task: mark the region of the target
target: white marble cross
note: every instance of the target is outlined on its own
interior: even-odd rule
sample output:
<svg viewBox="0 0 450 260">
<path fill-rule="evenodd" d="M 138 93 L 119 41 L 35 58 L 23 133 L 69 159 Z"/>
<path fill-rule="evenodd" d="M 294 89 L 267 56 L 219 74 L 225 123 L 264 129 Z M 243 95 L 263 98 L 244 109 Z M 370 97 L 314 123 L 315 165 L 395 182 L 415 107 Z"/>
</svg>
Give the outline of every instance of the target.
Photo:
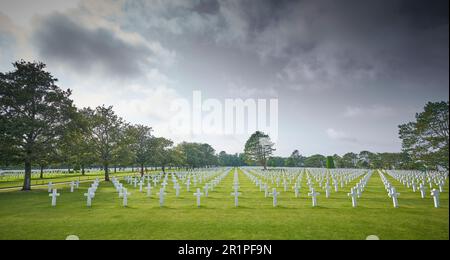
<svg viewBox="0 0 450 260">
<path fill-rule="evenodd" d="M 317 192 L 316 192 L 314 188 L 312 188 L 310 193 L 308 193 L 308 196 L 312 197 L 312 206 L 315 207 L 317 206 L 317 196 L 321 194 Z"/>
<path fill-rule="evenodd" d="M 79 187 L 80 182 L 78 179 L 75 183 L 76 185 L 77 190 Z"/>
<path fill-rule="evenodd" d="M 237 191 L 240 187 L 239 188 L 239 183 L 234 183 L 233 187 L 234 191 Z"/>
<path fill-rule="evenodd" d="M 440 199 L 439 201 L 440 195 L 440 191 L 435 189 L 434 188 L 431 192 L 431 196 L 433 197 L 434 202 L 434 206 L 435 208 L 439 208 L 440 206 Z"/>
<path fill-rule="evenodd" d="M 74 192 L 74 188 L 76 185 L 74 181 L 71 181 L 70 186 L 70 192 L 73 193 Z"/>
<path fill-rule="evenodd" d="M 326 198 L 328 198 L 330 197 L 331 188 L 328 183 L 326 183 L 325 187 L 324 190 L 325 188 Z"/>
<path fill-rule="evenodd" d="M 207 182 L 204 187 L 205 196 L 208 197 L 208 194 L 209 186 Z"/>
<path fill-rule="evenodd" d="M 176 195 L 177 199 L 178 198 L 180 194 L 180 188 L 181 188 L 179 184 L 177 182 L 175 185 Z"/>
<path fill-rule="evenodd" d="M 146 187 L 147 191 L 147 197 L 150 197 L 151 195 L 152 186 L 151 188 L 151 182 L 148 182 L 147 185 L 147 189 Z"/>
<path fill-rule="evenodd" d="M 143 190 L 144 181 L 143 183 L 142 179 L 139 183 L 139 191 L 142 192 Z"/>
<path fill-rule="evenodd" d="M 266 199 L 269 195 L 269 188 L 267 182 L 264 186 L 265 197 Z"/>
<path fill-rule="evenodd" d="M 85 196 L 87 197 L 87 207 L 91 207 L 92 203 L 92 199 L 94 196 L 93 191 L 92 193 L 91 188 L 89 188 L 86 194 L 85 192 L 84 195 Z"/>
<path fill-rule="evenodd" d="M 270 195 L 271 196 L 273 197 L 273 207 L 277 207 L 277 204 L 278 200 L 277 202 L 278 195 L 280 195 L 279 191 L 278 193 L 276 189 L 277 188 L 273 188 L 272 194 L 271 192 Z"/>
<path fill-rule="evenodd" d="M 399 192 L 398 194 L 395 188 L 396 187 L 391 187 L 389 194 L 393 201 L 393 204 L 394 208 L 398 208 L 399 207 L 398 202 L 398 198 L 400 194 Z"/>
<path fill-rule="evenodd" d="M 129 196 L 132 194 L 128 192 L 126 188 L 123 188 L 123 192 L 122 190 L 123 196 L 123 207 L 127 207 L 128 203 L 128 196 Z"/>
<path fill-rule="evenodd" d="M 164 200 L 166 193 L 165 194 L 165 189 L 163 188 L 161 188 L 159 194 L 159 199 L 160 207 L 163 207 L 164 205 Z"/>
<path fill-rule="evenodd" d="M 201 193 L 200 188 L 197 188 L 197 192 L 193 194 L 195 195 L 194 196 L 198 197 L 197 198 L 197 207 L 200 207 L 201 203 L 201 196 L 203 196 L 203 193 Z"/>
<path fill-rule="evenodd" d="M 134 188 L 137 188 L 137 177 L 135 177 L 133 182 L 134 184 Z"/>
<path fill-rule="evenodd" d="M 293 186 L 294 190 L 296 199 L 297 197 L 298 199 L 299 195 L 300 188 L 298 183 L 295 183 L 294 188 Z"/>
<path fill-rule="evenodd" d="M 426 187 L 421 183 L 419 187 L 419 189 L 421 194 L 421 198 L 424 199 L 426 195 Z"/>
<path fill-rule="evenodd" d="M 348 196 L 352 198 L 352 205 L 354 208 L 357 207 L 357 203 L 358 193 L 357 194 L 356 189 L 352 188 L 351 189 L 350 193 L 348 193 Z"/>
<path fill-rule="evenodd" d="M 444 192 L 443 186 L 444 188 L 444 182 L 441 182 L 438 184 L 439 190 L 441 193 Z"/>
<path fill-rule="evenodd" d="M 240 192 L 236 191 L 232 193 L 231 192 L 231 196 L 234 196 L 235 200 L 235 207 L 238 207 L 238 198 L 241 194 Z"/>
<path fill-rule="evenodd" d="M 165 190 L 166 187 L 168 183 L 166 181 L 165 179 L 161 185 L 164 190 Z"/>
<path fill-rule="evenodd" d="M 338 188 L 339 186 L 337 180 L 334 184 L 335 190 L 335 192 L 338 192 Z"/>
<path fill-rule="evenodd" d="M 53 189 L 53 185 L 54 186 L 52 182 L 49 182 L 48 185 L 48 192 L 51 193 Z"/>
<path fill-rule="evenodd" d="M 57 193 L 57 189 L 53 189 L 51 194 L 49 194 L 49 197 L 52 197 L 51 205 L 54 207 L 56 206 L 56 200 L 58 196 L 61 196 L 59 195 L 61 194 Z"/>
<path fill-rule="evenodd" d="M 187 192 L 190 192 L 190 179 L 188 179 L 186 183 Z"/>
</svg>

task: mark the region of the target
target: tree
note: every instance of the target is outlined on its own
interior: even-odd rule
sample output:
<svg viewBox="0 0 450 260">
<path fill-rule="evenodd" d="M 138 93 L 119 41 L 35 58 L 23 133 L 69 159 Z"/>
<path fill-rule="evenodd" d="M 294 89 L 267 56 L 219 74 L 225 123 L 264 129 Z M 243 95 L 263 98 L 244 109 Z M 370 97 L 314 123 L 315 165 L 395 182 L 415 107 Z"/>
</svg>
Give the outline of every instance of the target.
<svg viewBox="0 0 450 260">
<path fill-rule="evenodd" d="M 344 154 L 341 161 L 342 165 L 341 167 L 344 168 L 356 168 L 356 167 L 358 160 L 358 155 L 352 152 Z"/>
<path fill-rule="evenodd" d="M 286 162 L 286 166 L 291 167 L 298 167 L 303 166 L 305 158 L 302 156 L 298 150 L 294 150 L 290 157 L 288 158 Z"/>
<path fill-rule="evenodd" d="M 334 164 L 336 168 L 343 168 L 342 163 L 343 165 L 342 160 L 342 156 L 341 158 L 338 154 L 334 154 L 333 157 Z"/>
<path fill-rule="evenodd" d="M 152 128 L 142 125 L 132 125 L 134 126 L 129 126 L 128 131 L 128 137 L 132 140 L 130 148 L 134 155 L 134 161 L 138 164 L 140 168 L 140 173 L 142 177 L 144 174 L 144 166 L 150 162 L 151 155 L 152 151 Z"/>
<path fill-rule="evenodd" d="M 370 168 L 371 162 L 372 156 L 373 158 L 373 153 L 372 153 L 368 151 L 361 151 L 358 156 L 358 160 L 357 164 L 358 168 Z"/>
<path fill-rule="evenodd" d="M 95 110 L 87 109 L 86 112 L 89 116 L 89 131 L 91 134 L 89 137 L 92 144 L 92 149 L 94 150 L 97 157 L 104 169 L 105 177 L 105 181 L 109 181 L 109 167 L 113 157 L 113 153 L 118 147 L 121 136 L 121 131 L 124 123 L 122 119 L 115 114 L 111 107 L 99 106 Z"/>
<path fill-rule="evenodd" d="M 15 71 L 0 74 L 0 147 L 4 147 L 1 152 L 5 152 L 9 161 L 22 162 L 25 167 L 25 175 L 24 179 L 23 190 L 31 190 L 31 172 L 32 164 L 42 159 L 41 155 L 46 156 L 46 153 L 42 154 L 41 151 L 48 151 L 52 149 L 62 136 L 67 126 L 71 122 L 72 117 L 76 110 L 70 97 L 71 90 L 64 91 L 56 85 L 57 79 L 53 77 L 50 73 L 44 70 L 46 65 L 39 62 L 27 62 L 22 60 L 14 63 L 13 64 Z"/>
<path fill-rule="evenodd" d="M 305 167 L 323 168 L 325 166 L 326 158 L 325 156 L 318 154 L 305 158 Z"/>
<path fill-rule="evenodd" d="M 218 164 L 217 158 L 215 154 L 215 151 L 209 144 L 193 143 L 184 142 L 179 144 L 176 148 L 182 152 L 183 156 L 183 160 L 186 166 L 193 168 L 212 166 Z"/>
<path fill-rule="evenodd" d="M 231 166 L 235 167 L 244 166 L 245 164 L 244 160 L 243 159 L 243 155 L 241 154 L 228 154 L 224 151 L 221 151 L 218 156 L 218 164 L 221 166 Z"/>
<path fill-rule="evenodd" d="M 117 144 L 113 150 L 112 155 L 112 161 L 114 164 L 114 172 L 117 172 L 117 167 L 123 167 L 131 165 L 135 162 L 135 156 L 136 156 L 135 152 L 132 148 L 136 141 L 133 135 L 133 128 L 127 124 L 123 124 L 120 128 Z"/>
<path fill-rule="evenodd" d="M 260 131 L 256 131 L 255 133 L 250 136 L 245 145 L 244 152 L 247 159 L 250 163 L 254 162 L 258 163 L 263 166 L 265 171 L 267 168 L 267 159 L 272 155 L 275 150 L 273 147 L 274 143 L 271 142 L 270 137 L 266 134 Z"/>
<path fill-rule="evenodd" d="M 333 156 L 327 156 L 326 161 L 326 167 L 327 169 L 331 169 L 335 168 L 334 160 Z"/>
<path fill-rule="evenodd" d="M 163 137 L 157 137 L 159 138 L 154 138 L 152 139 L 153 145 L 152 144 L 153 150 L 154 157 L 153 155 L 155 165 L 161 166 L 162 170 L 165 174 L 165 168 L 172 160 L 171 148 L 173 145 L 173 141 L 170 140 Z"/>
<path fill-rule="evenodd" d="M 286 163 L 286 159 L 282 157 L 274 156 L 276 157 L 270 157 L 267 162 L 268 166 L 273 167 L 284 167 Z"/>
<path fill-rule="evenodd" d="M 90 143 L 89 138 L 91 134 L 89 126 L 89 116 L 92 110 L 87 109 L 83 109 L 78 111 L 75 115 L 74 120 L 70 124 L 68 128 L 64 133 L 63 137 L 58 145 L 57 151 L 59 160 L 64 161 L 70 165 L 72 164 L 80 168 L 82 175 L 85 175 L 85 168 L 95 162 L 95 155 L 92 148 L 92 144 Z"/>
<path fill-rule="evenodd" d="M 445 168 L 448 172 L 449 168 L 449 102 L 430 102 L 426 104 L 423 112 L 415 114 L 415 122 L 411 122 L 399 126 L 399 135 L 402 142 L 403 151 L 409 155 L 415 161 L 419 161 L 429 168 L 437 169 L 440 167 Z"/>
</svg>

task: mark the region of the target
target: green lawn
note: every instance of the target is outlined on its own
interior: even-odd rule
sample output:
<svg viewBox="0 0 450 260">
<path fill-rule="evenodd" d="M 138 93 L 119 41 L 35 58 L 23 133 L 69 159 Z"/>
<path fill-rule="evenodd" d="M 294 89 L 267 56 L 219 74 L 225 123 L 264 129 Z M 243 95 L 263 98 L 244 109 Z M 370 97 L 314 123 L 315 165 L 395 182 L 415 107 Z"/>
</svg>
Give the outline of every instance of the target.
<svg viewBox="0 0 450 260">
<path fill-rule="evenodd" d="M 237 239 L 249 240 L 254 239 L 272 240 L 283 239 L 364 239 L 371 234 L 384 239 L 449 239 L 449 219 L 448 182 L 441 198 L 442 208 L 435 209 L 427 190 L 427 199 L 422 200 L 419 193 L 413 193 L 395 180 L 390 179 L 401 194 L 399 200 L 400 208 L 392 208 L 392 202 L 387 196 L 378 173 L 374 173 L 356 209 L 351 207 L 351 200 L 346 196 L 350 189 L 359 179 L 337 193 L 332 193 L 331 198 L 326 199 L 324 191 L 320 190 L 318 201 L 320 207 L 312 208 L 310 199 L 303 190 L 300 198 L 295 198 L 292 191 L 280 193 L 278 208 L 272 208 L 272 198 L 264 198 L 264 194 L 240 171 L 239 175 L 241 196 L 239 208 L 234 208 L 234 199 L 231 195 L 233 176 L 232 172 L 210 193 L 208 198 L 202 197 L 202 208 L 195 207 L 194 187 L 188 194 L 183 186 L 180 198 L 176 198 L 172 185 L 167 190 L 166 207 L 160 209 L 158 199 L 153 191 L 153 198 L 148 198 L 132 187 L 126 184 L 132 194 L 129 198 L 129 208 L 124 208 L 111 183 L 102 182 L 97 192 L 91 209 L 85 206 L 86 200 L 83 194 L 90 184 L 82 184 L 80 189 L 70 194 L 68 185 L 58 188 L 61 195 L 58 199 L 56 208 L 51 207 L 46 187 L 37 188 L 30 192 L 9 191 L 0 193 L 0 239 L 64 239 L 69 235 L 76 235 L 83 239 Z"/>
</svg>

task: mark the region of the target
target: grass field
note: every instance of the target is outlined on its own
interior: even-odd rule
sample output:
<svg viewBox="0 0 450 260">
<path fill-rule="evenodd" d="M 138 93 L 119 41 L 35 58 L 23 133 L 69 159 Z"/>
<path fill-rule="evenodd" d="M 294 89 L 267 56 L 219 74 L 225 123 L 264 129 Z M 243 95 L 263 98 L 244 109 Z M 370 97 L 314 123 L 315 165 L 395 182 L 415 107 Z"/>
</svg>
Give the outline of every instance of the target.
<svg viewBox="0 0 450 260">
<path fill-rule="evenodd" d="M 392 239 L 449 239 L 449 217 L 448 182 L 441 197 L 441 208 L 435 209 L 428 190 L 426 199 L 421 199 L 419 193 L 414 193 L 393 179 L 389 179 L 401 194 L 399 200 L 400 208 L 393 208 L 391 200 L 387 196 L 378 173 L 374 173 L 365 190 L 357 208 L 352 208 L 347 193 L 358 179 L 337 193 L 332 193 L 331 198 L 326 199 L 323 190 L 318 199 L 319 207 L 312 208 L 310 199 L 302 189 L 301 198 L 295 198 L 293 191 L 281 192 L 278 208 L 273 208 L 271 198 L 264 198 L 264 194 L 239 170 L 240 191 L 243 195 L 239 200 L 240 208 L 234 208 L 234 198 L 231 194 L 233 178 L 232 172 L 210 193 L 208 198 L 202 197 L 202 207 L 197 209 L 193 186 L 189 194 L 182 186 L 181 197 L 176 199 L 172 185 L 167 187 L 166 207 L 160 208 L 158 199 L 155 194 L 150 198 L 129 185 L 125 185 L 132 194 L 129 198 L 129 208 L 122 207 L 122 202 L 111 183 L 101 182 L 91 209 L 85 206 L 86 200 L 83 195 L 89 184 L 83 184 L 73 193 L 69 193 L 68 184 L 57 188 L 61 194 L 55 208 L 51 208 L 47 188 L 43 187 L 29 192 L 10 191 L 0 193 L 0 239 L 64 239 L 69 235 L 77 235 L 81 240 L 94 239 L 188 239 L 199 240 L 218 239 L 267 240 L 290 239 L 351 239 L 362 240 L 373 234 L 383 240 Z"/>
</svg>

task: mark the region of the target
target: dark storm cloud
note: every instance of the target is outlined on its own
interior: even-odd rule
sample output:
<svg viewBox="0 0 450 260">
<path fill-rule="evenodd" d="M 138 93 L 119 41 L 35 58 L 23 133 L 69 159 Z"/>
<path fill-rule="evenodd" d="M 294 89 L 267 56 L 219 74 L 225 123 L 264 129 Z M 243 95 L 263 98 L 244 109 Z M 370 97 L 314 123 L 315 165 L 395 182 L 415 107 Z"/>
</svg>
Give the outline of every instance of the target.
<svg viewBox="0 0 450 260">
<path fill-rule="evenodd" d="M 448 88 L 448 1 L 426 1 L 392 0 L 370 1 L 351 0 L 337 1 L 307 0 L 303 1 L 286 1 L 278 5 L 271 1 L 258 1 L 258 5 L 253 6 L 244 1 L 240 1 L 237 7 L 233 6 L 234 12 L 242 19 L 246 33 L 247 49 L 254 49 L 266 57 L 284 58 L 286 65 L 280 75 L 290 84 L 298 84 L 303 86 L 365 84 L 369 85 L 371 81 L 392 84 L 408 83 L 433 85 L 442 88 Z"/>
<path fill-rule="evenodd" d="M 88 29 L 70 19 L 64 15 L 55 13 L 45 18 L 34 32 L 33 38 L 40 57 L 51 62 L 59 62 L 69 65 L 73 69 L 82 72 L 88 72 L 95 67 L 112 76 L 116 77 L 129 77 L 141 74 L 141 65 L 147 64 L 146 58 L 152 54 L 151 50 L 141 45 L 132 45 L 115 36 L 113 32 L 105 29 Z"/>
<path fill-rule="evenodd" d="M 216 0 L 199 0 L 198 3 L 195 3 L 193 9 L 196 12 L 203 14 L 217 14 L 219 10 L 220 6 L 219 2 Z"/>
</svg>

